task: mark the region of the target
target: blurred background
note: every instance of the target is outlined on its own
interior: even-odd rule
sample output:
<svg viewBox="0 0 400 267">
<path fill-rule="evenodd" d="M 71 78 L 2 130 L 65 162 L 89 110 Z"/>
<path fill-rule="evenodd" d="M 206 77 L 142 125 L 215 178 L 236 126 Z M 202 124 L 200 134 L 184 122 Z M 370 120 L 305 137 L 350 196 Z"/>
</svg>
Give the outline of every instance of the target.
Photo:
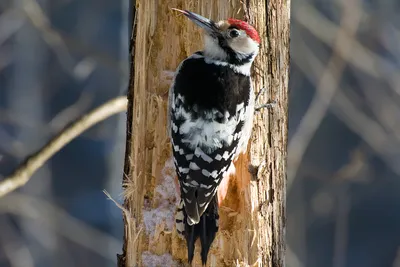
<svg viewBox="0 0 400 267">
<path fill-rule="evenodd" d="M 400 0 L 375 1 L 367 0 L 292 0 L 291 39 L 290 104 L 288 180 L 287 267 L 400 267 L 400 77 L 399 73 L 400 51 Z M 39 148 L 71 121 L 108 100 L 125 93 L 128 81 L 128 0 L 0 0 L 0 179 L 11 173 L 25 157 Z M 125 145 L 125 112 L 91 128 L 66 146 L 35 174 L 25 187 L 0 199 L 0 267 L 27 267 L 116 266 L 116 254 L 121 252 L 123 230 L 120 210 L 103 194 L 103 188 L 120 202 L 122 170 Z"/>
</svg>

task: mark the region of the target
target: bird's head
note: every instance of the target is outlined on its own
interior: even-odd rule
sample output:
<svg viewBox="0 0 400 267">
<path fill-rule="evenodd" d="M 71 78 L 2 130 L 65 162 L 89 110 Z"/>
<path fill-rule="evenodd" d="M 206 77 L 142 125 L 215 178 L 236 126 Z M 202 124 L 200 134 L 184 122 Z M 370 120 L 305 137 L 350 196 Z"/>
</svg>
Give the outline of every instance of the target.
<svg viewBox="0 0 400 267">
<path fill-rule="evenodd" d="M 180 10 L 175 8 L 173 9 L 182 13 L 200 27 L 205 30 L 205 45 L 204 52 L 206 57 L 236 65 L 244 65 L 252 62 L 257 54 L 259 48 L 260 38 L 254 27 L 244 21 L 236 19 L 229 19 L 216 22 L 213 21 L 197 14 L 186 10 Z"/>
</svg>

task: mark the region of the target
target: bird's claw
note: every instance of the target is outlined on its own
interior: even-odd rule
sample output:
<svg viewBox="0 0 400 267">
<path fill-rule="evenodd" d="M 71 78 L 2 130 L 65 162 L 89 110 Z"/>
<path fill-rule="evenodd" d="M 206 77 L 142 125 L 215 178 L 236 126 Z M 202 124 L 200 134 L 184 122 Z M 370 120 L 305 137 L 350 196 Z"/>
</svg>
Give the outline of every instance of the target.
<svg viewBox="0 0 400 267">
<path fill-rule="evenodd" d="M 255 111 L 257 112 L 264 108 L 272 108 L 277 104 L 276 100 L 273 101 L 268 103 L 262 104 L 258 106 L 255 107 Z"/>
<path fill-rule="evenodd" d="M 273 108 L 276 104 L 276 100 L 273 101 L 268 103 L 262 104 L 258 106 L 255 107 L 255 112 L 257 112 L 264 108 Z M 255 97 L 255 103 L 257 103 L 259 98 L 261 94 L 265 92 L 266 88 L 265 87 L 261 88 Z"/>
</svg>

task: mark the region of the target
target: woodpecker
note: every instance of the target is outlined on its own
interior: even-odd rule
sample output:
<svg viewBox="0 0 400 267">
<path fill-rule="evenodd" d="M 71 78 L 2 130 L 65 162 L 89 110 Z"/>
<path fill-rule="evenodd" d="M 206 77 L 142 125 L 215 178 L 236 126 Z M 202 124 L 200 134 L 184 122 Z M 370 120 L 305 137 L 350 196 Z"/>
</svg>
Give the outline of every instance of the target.
<svg viewBox="0 0 400 267">
<path fill-rule="evenodd" d="M 168 96 L 168 129 L 172 147 L 174 162 L 179 183 L 181 197 L 176 216 L 176 226 L 178 233 L 186 239 L 189 263 L 193 261 L 195 242 L 200 237 L 202 264 L 206 265 L 208 252 L 218 230 L 218 189 L 222 180 L 234 171 L 233 163 L 241 153 L 245 153 L 252 129 L 255 99 L 250 76 L 250 69 L 259 49 L 260 38 L 255 28 L 244 21 L 236 19 L 229 19 L 216 22 L 186 10 L 173 9 L 182 13 L 205 31 L 204 38 L 204 50 L 196 52 L 181 62 L 176 71 Z"/>
</svg>

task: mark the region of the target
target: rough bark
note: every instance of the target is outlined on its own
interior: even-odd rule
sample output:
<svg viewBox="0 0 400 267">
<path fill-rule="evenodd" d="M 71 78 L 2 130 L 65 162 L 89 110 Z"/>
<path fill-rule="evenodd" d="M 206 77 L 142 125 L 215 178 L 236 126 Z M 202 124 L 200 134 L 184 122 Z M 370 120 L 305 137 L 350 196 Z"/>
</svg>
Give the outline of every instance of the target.
<svg viewBox="0 0 400 267">
<path fill-rule="evenodd" d="M 248 0 L 217 1 L 209 0 L 189 1 L 177 0 L 137 1 L 134 12 L 135 22 L 132 26 L 131 53 L 132 58 L 130 87 L 128 92 L 127 137 L 124 184 L 125 194 L 124 213 L 125 231 L 123 253 L 119 257 L 119 266 L 129 267 L 136 266 L 156 265 L 156 259 L 163 259 L 163 266 L 168 266 L 167 260 L 171 256 L 176 265 L 185 264 L 187 258 L 185 242 L 177 237 L 175 229 L 170 229 L 169 220 L 174 211 L 175 197 L 167 194 L 170 188 L 166 188 L 168 174 L 174 174 L 167 161 L 171 157 L 170 144 L 166 132 L 166 115 L 167 95 L 170 82 L 166 79 L 165 71 L 174 71 L 181 60 L 202 47 L 202 33 L 186 18 L 171 10 L 172 7 L 190 10 L 215 20 L 225 19 L 229 17 L 246 18 L 255 25 L 262 37 L 261 49 L 253 70 L 253 78 L 256 91 L 265 86 L 266 90 L 260 97 L 260 103 L 275 100 L 277 104 L 271 109 L 265 109 L 256 114 L 252 137 L 248 155 L 240 157 L 236 164 L 237 171 L 236 176 L 231 178 L 229 185 L 229 192 L 220 209 L 220 230 L 210 252 L 208 266 L 262 266 L 277 267 L 284 266 L 285 232 L 287 125 L 289 58 L 289 36 L 290 0 L 272 0 L 268 1 Z M 166 212 L 166 219 L 152 220 L 155 225 L 149 226 L 148 216 L 154 209 L 156 217 L 158 211 Z M 194 266 L 201 266 L 197 250 Z M 251 169 L 253 176 L 249 173 L 249 164 L 253 165 Z"/>
</svg>

